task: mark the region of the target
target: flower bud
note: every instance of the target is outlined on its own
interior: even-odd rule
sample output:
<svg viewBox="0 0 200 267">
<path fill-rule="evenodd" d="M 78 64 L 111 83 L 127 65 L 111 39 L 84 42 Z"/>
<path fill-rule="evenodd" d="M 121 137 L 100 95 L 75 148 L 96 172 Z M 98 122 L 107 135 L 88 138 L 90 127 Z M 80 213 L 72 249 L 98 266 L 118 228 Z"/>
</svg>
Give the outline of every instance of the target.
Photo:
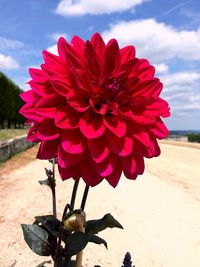
<svg viewBox="0 0 200 267">
<path fill-rule="evenodd" d="M 71 232 L 74 231 L 80 231 L 84 226 L 85 228 L 86 220 L 86 215 L 84 211 L 79 210 L 75 210 L 72 214 L 65 219 L 63 223 L 64 229 Z"/>
</svg>

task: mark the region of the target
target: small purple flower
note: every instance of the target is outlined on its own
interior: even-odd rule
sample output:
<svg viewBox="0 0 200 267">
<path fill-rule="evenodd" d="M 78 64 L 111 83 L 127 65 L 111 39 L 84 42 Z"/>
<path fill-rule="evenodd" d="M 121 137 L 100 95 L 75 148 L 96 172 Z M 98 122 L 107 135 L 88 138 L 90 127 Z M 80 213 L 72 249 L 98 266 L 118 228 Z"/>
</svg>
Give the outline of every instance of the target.
<svg viewBox="0 0 200 267">
<path fill-rule="evenodd" d="M 120 267 L 131 267 L 135 267 L 135 265 L 133 266 L 132 263 L 131 258 L 131 254 L 128 252 L 127 252 L 123 261 L 123 265 Z"/>
</svg>

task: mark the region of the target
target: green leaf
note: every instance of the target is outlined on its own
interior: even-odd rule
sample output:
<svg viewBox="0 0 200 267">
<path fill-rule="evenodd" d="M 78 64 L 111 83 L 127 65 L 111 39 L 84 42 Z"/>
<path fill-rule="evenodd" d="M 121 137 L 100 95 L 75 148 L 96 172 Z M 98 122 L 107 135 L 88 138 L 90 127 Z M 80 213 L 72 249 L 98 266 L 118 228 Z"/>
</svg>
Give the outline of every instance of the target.
<svg viewBox="0 0 200 267">
<path fill-rule="evenodd" d="M 47 180 L 41 180 L 37 181 L 41 184 L 39 185 L 45 185 L 50 187 L 49 179 L 45 179 Z"/>
<path fill-rule="evenodd" d="M 33 225 L 21 224 L 22 227 L 24 238 L 26 242 L 31 249 L 32 251 L 41 256 L 49 256 L 50 254 L 49 246 L 48 241 L 48 233 L 40 227 L 38 225 L 34 224 Z"/>
<path fill-rule="evenodd" d="M 45 215 L 43 216 L 37 216 L 35 217 L 36 221 L 36 222 L 39 226 L 40 224 L 46 229 L 54 236 L 58 238 L 59 236 L 59 232 L 61 224 L 61 222 L 52 215 Z"/>
<path fill-rule="evenodd" d="M 103 244 L 106 248 L 107 250 L 107 242 L 103 239 L 98 236 L 97 236 L 93 234 L 88 234 L 90 235 L 89 242 L 92 242 L 96 244 Z"/>
<path fill-rule="evenodd" d="M 109 213 L 105 215 L 104 216 L 104 217 L 100 219 L 96 220 L 91 220 L 87 221 L 86 230 L 85 232 L 88 233 L 96 234 L 101 231 L 102 231 L 107 228 L 118 228 L 123 229 L 122 225 Z"/>
<path fill-rule="evenodd" d="M 75 232 L 73 234 L 69 235 L 67 239 L 65 240 L 66 248 L 66 253 L 68 257 L 72 257 L 72 256 L 77 254 L 85 248 L 89 241 L 97 244 L 104 244 L 104 245 L 107 249 L 107 244 L 105 240 L 99 237 L 89 233 Z"/>
<path fill-rule="evenodd" d="M 71 257 L 77 254 L 84 249 L 89 241 L 89 235 L 86 234 L 81 232 L 74 232 L 73 234 L 69 235 L 67 239 L 65 240 L 66 246 L 66 251 L 68 256 Z"/>
<path fill-rule="evenodd" d="M 51 261 L 51 260 L 47 261 L 44 261 L 35 267 L 47 267 L 44 265 L 49 263 L 50 265 Z"/>
</svg>

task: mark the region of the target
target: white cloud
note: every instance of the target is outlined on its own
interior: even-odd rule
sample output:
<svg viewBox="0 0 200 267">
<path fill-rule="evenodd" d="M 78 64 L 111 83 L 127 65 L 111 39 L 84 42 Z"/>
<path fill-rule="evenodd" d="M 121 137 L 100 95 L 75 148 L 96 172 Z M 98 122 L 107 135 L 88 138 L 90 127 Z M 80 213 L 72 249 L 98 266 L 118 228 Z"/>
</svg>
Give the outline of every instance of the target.
<svg viewBox="0 0 200 267">
<path fill-rule="evenodd" d="M 60 37 L 64 37 L 65 39 L 69 39 L 69 35 L 65 33 L 53 32 L 55 33 L 53 33 L 49 35 L 50 39 L 55 40 L 53 41 L 57 41 Z"/>
<path fill-rule="evenodd" d="M 164 64 L 166 63 L 163 63 L 159 64 L 155 64 L 154 66 L 156 70 L 157 75 L 158 74 L 162 74 L 167 73 L 169 68 L 168 65 Z"/>
<path fill-rule="evenodd" d="M 58 55 L 57 45 L 53 45 L 49 47 L 48 46 L 47 51 L 48 51 L 53 54 L 56 55 Z"/>
<path fill-rule="evenodd" d="M 198 30 L 188 31 L 185 30 L 179 31 L 173 27 L 164 23 L 157 22 L 154 18 L 150 19 L 126 21 L 122 21 L 112 25 L 110 25 L 110 29 L 104 32 L 103 35 L 106 40 L 108 40 L 112 38 L 116 38 L 119 42 L 121 46 L 132 45 L 136 46 L 137 54 L 138 57 L 144 57 L 150 59 L 154 63 L 159 63 L 175 58 L 190 60 L 200 60 L 200 27 Z"/>
<path fill-rule="evenodd" d="M 19 64 L 18 63 L 15 59 L 10 56 L 6 56 L 2 54 L 0 54 L 0 70 L 8 70 L 15 69 L 19 68 Z"/>
<path fill-rule="evenodd" d="M 164 99 L 168 101 L 171 107 L 172 113 L 172 114 L 176 114 L 176 115 L 183 111 L 191 112 L 196 111 L 200 111 L 200 72 L 191 71 L 189 72 L 179 72 L 171 74 L 160 76 L 160 78 L 164 85 L 163 93 L 162 94 Z"/>
<path fill-rule="evenodd" d="M 160 77 L 165 87 L 169 92 L 174 91 L 172 92 L 177 91 L 183 90 L 186 88 L 193 88 L 198 80 L 200 80 L 200 74 L 199 72 L 189 71 L 187 72 L 177 72 L 172 74 L 164 75 Z"/>
<path fill-rule="evenodd" d="M 180 105 L 176 107 L 175 108 L 176 111 L 200 111 L 200 103 L 188 103 L 190 104 Z"/>
<path fill-rule="evenodd" d="M 16 49 L 22 48 L 24 45 L 23 43 L 17 40 L 16 40 L 5 38 L 1 36 L 0 37 L 0 50 L 11 49 L 15 50 Z"/>
<path fill-rule="evenodd" d="M 105 14 L 103 13 L 109 14 L 115 12 L 121 12 L 133 9 L 136 5 L 142 4 L 145 0 L 93 0 L 61 0 L 56 9 L 56 13 L 65 16 L 76 16 L 88 14 Z"/>
</svg>

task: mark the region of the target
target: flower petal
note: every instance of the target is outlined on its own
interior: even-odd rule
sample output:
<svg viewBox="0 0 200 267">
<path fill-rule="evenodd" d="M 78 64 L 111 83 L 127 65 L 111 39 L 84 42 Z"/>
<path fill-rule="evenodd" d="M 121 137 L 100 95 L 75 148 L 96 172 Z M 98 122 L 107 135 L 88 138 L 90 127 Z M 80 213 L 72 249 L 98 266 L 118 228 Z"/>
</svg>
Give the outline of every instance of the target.
<svg viewBox="0 0 200 267">
<path fill-rule="evenodd" d="M 133 147 L 133 141 L 131 137 L 126 136 L 122 138 L 120 136 L 120 138 L 110 132 L 107 131 L 106 134 L 107 138 L 107 142 L 109 146 L 110 149 L 116 154 L 120 156 L 127 156 L 131 154 Z"/>
<path fill-rule="evenodd" d="M 150 98 L 154 97 L 158 97 L 160 94 L 162 90 L 163 86 L 159 79 L 155 78 L 152 79 L 138 82 L 134 88 L 134 90 L 132 92 L 133 101 L 136 96 L 150 97 Z"/>
<path fill-rule="evenodd" d="M 49 63 L 54 65 L 57 64 L 63 64 L 63 62 L 59 56 L 53 54 L 46 50 L 44 50 L 42 54 L 43 54 L 43 56 L 45 63 Z"/>
<path fill-rule="evenodd" d="M 136 148 L 137 153 L 136 156 L 137 165 L 136 166 L 136 170 L 137 174 L 138 174 L 142 175 L 144 171 L 144 167 L 145 167 L 143 155 L 140 153 L 140 149 L 139 148 L 140 147 Z"/>
<path fill-rule="evenodd" d="M 106 127 L 108 129 L 113 133 L 119 137 L 123 137 L 125 135 L 126 131 L 126 123 L 122 120 L 116 116 L 105 116 L 104 121 L 103 119 L 104 124 Z"/>
<path fill-rule="evenodd" d="M 88 40 L 85 45 L 85 56 L 87 60 L 87 66 L 89 71 L 96 77 L 98 77 L 100 73 L 101 69 L 99 64 L 97 58 L 96 54 L 90 42 Z"/>
<path fill-rule="evenodd" d="M 81 54 L 83 54 L 85 43 L 80 37 L 76 36 L 74 36 L 71 41 L 71 43 L 75 51 L 77 51 Z"/>
<path fill-rule="evenodd" d="M 33 102 L 35 98 L 32 90 L 28 90 L 20 94 L 20 98 L 25 102 L 28 103 Z"/>
<path fill-rule="evenodd" d="M 137 75 L 140 79 L 144 80 L 148 80 L 152 78 L 153 78 L 153 77 L 155 73 L 155 68 L 149 64 L 151 63 L 147 62 L 149 61 L 145 59 L 140 59 L 138 63 L 139 63 L 138 66 L 138 70 Z"/>
<path fill-rule="evenodd" d="M 80 113 L 77 112 L 73 110 L 70 106 L 66 105 L 65 106 L 61 106 L 57 111 L 55 115 L 55 124 L 58 128 L 65 129 L 74 129 L 79 127 Z"/>
<path fill-rule="evenodd" d="M 133 180 L 137 178 L 137 175 L 142 174 L 143 174 L 144 170 L 144 159 L 142 154 L 142 150 L 140 148 L 136 143 L 135 145 L 135 149 L 132 155 L 130 156 L 121 158 L 122 162 L 122 163 L 124 174 L 128 179 L 133 179 Z"/>
<path fill-rule="evenodd" d="M 102 177 L 106 177 L 113 173 L 114 169 L 115 169 L 117 164 L 119 160 L 118 160 L 117 156 L 110 154 L 109 154 L 108 158 L 107 158 L 103 161 L 99 163 L 94 163 L 93 165 L 95 169 Z"/>
<path fill-rule="evenodd" d="M 32 126 L 31 126 L 28 132 L 27 139 L 28 141 L 36 143 L 42 141 L 38 138 L 37 133 L 37 129 L 35 125 L 34 125 Z"/>
<path fill-rule="evenodd" d="M 46 95 L 50 94 L 54 94 L 54 91 L 51 85 L 49 80 L 45 82 L 39 82 L 36 80 L 32 80 L 28 82 L 28 83 L 32 89 L 33 92 L 35 96 L 38 95 L 36 96 L 42 97 L 46 97 Z"/>
<path fill-rule="evenodd" d="M 52 85 L 56 93 L 65 97 L 68 97 L 73 96 L 73 92 L 72 91 L 73 89 L 68 79 L 65 78 L 67 77 L 58 77 L 54 78 L 54 77 L 50 79 Z"/>
<path fill-rule="evenodd" d="M 52 94 L 50 95 L 46 95 L 45 97 L 39 98 L 37 102 L 35 104 L 35 108 L 48 108 L 48 107 L 50 108 L 55 107 L 57 106 L 66 104 L 66 98 L 64 98 L 61 96 L 57 94 Z"/>
<path fill-rule="evenodd" d="M 55 139 L 55 140 L 46 141 L 42 141 L 39 148 L 37 155 L 37 158 L 40 159 L 49 159 L 56 158 L 57 156 L 59 143 L 59 139 Z"/>
<path fill-rule="evenodd" d="M 160 155 L 160 149 L 158 145 L 155 137 L 148 131 L 146 131 L 144 130 L 137 133 L 136 132 L 133 134 L 133 138 L 137 141 L 137 149 L 141 148 L 140 149 L 145 157 L 149 158 L 154 157 Z"/>
<path fill-rule="evenodd" d="M 21 114 L 30 120 L 36 122 L 40 122 L 44 121 L 44 118 L 40 115 L 36 113 L 34 108 L 28 104 L 25 105 L 21 108 L 19 112 L 21 113 L 19 114 Z"/>
<path fill-rule="evenodd" d="M 106 145 L 106 141 L 105 138 L 101 137 L 93 139 L 88 139 L 88 146 L 91 156 L 94 161 L 98 163 L 103 161 L 109 154 L 109 150 Z"/>
<path fill-rule="evenodd" d="M 92 163 L 87 159 L 83 160 L 85 161 L 82 161 L 80 166 L 81 168 L 81 174 L 83 179 L 87 185 L 91 186 L 95 186 L 100 183 L 103 179 L 105 177 L 100 176 L 95 170 L 93 167 Z"/>
<path fill-rule="evenodd" d="M 99 60 L 102 60 L 103 59 L 103 55 L 105 47 L 105 44 L 100 34 L 99 33 L 95 33 L 92 37 L 91 39 L 91 43 L 95 50 L 99 58 Z"/>
<path fill-rule="evenodd" d="M 126 177 L 126 178 L 134 180 L 135 178 L 136 180 L 137 174 L 136 170 L 137 168 L 137 164 L 136 159 L 133 155 L 131 156 L 122 158 L 122 163 L 124 174 Z"/>
<path fill-rule="evenodd" d="M 80 164 L 81 161 L 84 160 L 85 156 L 82 152 L 82 154 L 73 154 L 65 152 L 61 145 L 60 145 L 58 149 L 58 165 L 62 168 L 68 168 L 75 165 Z"/>
<path fill-rule="evenodd" d="M 68 99 L 68 104 L 74 109 L 78 112 L 82 112 L 80 113 L 87 111 L 89 108 L 89 101 L 85 99 L 76 99 L 76 97 L 70 97 L 72 98 Z"/>
<path fill-rule="evenodd" d="M 140 142 L 140 144 L 145 145 L 143 146 L 148 146 L 150 142 L 150 135 L 147 131 L 146 132 L 144 128 L 143 130 L 138 131 L 140 130 L 134 132 L 133 134 L 133 138 Z"/>
<path fill-rule="evenodd" d="M 156 120 L 155 117 L 154 117 L 149 114 L 147 114 L 143 113 L 145 114 L 134 115 L 133 113 L 132 119 L 134 122 L 143 125 L 141 124 L 146 125 L 147 125 L 155 123 Z"/>
<path fill-rule="evenodd" d="M 46 118 L 43 122 L 38 124 L 37 129 L 37 135 L 40 140 L 51 140 L 56 139 L 60 136 L 60 132 L 58 128 L 56 128 L 53 122 L 53 120 L 47 119 Z"/>
<path fill-rule="evenodd" d="M 85 139 L 82 135 L 78 130 L 75 130 L 71 131 L 63 132 L 61 136 L 61 144 L 63 149 L 68 153 L 75 154 L 79 154 L 83 153 L 86 148 L 86 141 L 83 139 Z"/>
<path fill-rule="evenodd" d="M 29 73 L 33 80 L 37 80 L 36 81 L 41 83 L 41 82 L 43 83 L 47 81 L 48 80 L 47 76 L 46 76 L 44 71 L 40 69 L 33 68 L 29 68 Z"/>
<path fill-rule="evenodd" d="M 121 60 L 122 64 L 125 62 L 126 62 L 131 59 L 134 59 L 135 57 L 135 47 L 133 46 L 127 46 L 125 47 L 120 49 Z"/>
<path fill-rule="evenodd" d="M 76 166 L 72 166 L 65 168 L 60 167 L 62 166 L 58 166 L 60 177 L 61 175 L 62 180 L 66 180 L 70 178 L 79 179 L 81 176 L 80 168 L 79 165 L 74 165 Z"/>
<path fill-rule="evenodd" d="M 120 66 L 120 56 L 119 47 L 117 42 L 115 39 L 111 39 L 108 43 L 105 49 L 104 58 L 105 63 L 104 68 L 104 75 L 113 75 L 118 73 Z"/>
<path fill-rule="evenodd" d="M 125 62 L 121 67 L 120 71 L 123 71 L 121 72 L 125 71 L 126 77 L 128 77 L 130 73 L 131 74 L 136 73 L 138 66 L 138 60 L 136 59 L 132 59 L 130 60 Z"/>
<path fill-rule="evenodd" d="M 104 133 L 105 129 L 105 127 L 103 123 L 103 120 L 101 115 L 96 114 L 89 110 L 89 111 L 86 112 L 80 120 L 79 124 L 81 132 L 83 133 L 83 135 L 90 139 L 91 138 L 96 138 L 100 136 Z"/>
<path fill-rule="evenodd" d="M 160 155 L 161 151 L 160 152 L 160 148 L 157 142 L 156 138 L 151 136 L 150 142 L 146 150 L 146 153 L 144 153 L 144 156 L 148 158 L 156 157 Z"/>
<path fill-rule="evenodd" d="M 67 43 L 65 39 L 62 37 L 61 36 L 58 40 L 58 52 L 60 57 L 65 61 L 66 61 L 65 52 L 66 43 Z"/>
<path fill-rule="evenodd" d="M 169 112 L 170 110 L 167 102 L 160 98 L 158 98 L 154 100 L 155 101 L 148 105 L 146 105 L 146 109 L 145 113 L 148 113 L 156 117 L 159 116 L 161 116 L 165 118 L 170 116 L 170 112 Z"/>
<path fill-rule="evenodd" d="M 45 118 L 54 118 L 57 110 L 55 107 L 50 107 L 52 108 L 39 108 L 35 109 L 36 114 L 37 114 Z"/>
<path fill-rule="evenodd" d="M 106 178 L 106 179 L 110 185 L 114 187 L 114 189 L 117 185 L 120 179 L 122 171 L 121 163 L 119 161 L 115 168 L 113 172 L 109 175 Z"/>
<path fill-rule="evenodd" d="M 163 123 L 161 119 L 159 119 L 159 121 L 158 119 L 154 125 L 153 124 L 151 130 L 150 130 L 158 139 L 162 139 L 167 137 L 169 133 L 168 129 L 167 128 L 164 123 Z"/>
</svg>

